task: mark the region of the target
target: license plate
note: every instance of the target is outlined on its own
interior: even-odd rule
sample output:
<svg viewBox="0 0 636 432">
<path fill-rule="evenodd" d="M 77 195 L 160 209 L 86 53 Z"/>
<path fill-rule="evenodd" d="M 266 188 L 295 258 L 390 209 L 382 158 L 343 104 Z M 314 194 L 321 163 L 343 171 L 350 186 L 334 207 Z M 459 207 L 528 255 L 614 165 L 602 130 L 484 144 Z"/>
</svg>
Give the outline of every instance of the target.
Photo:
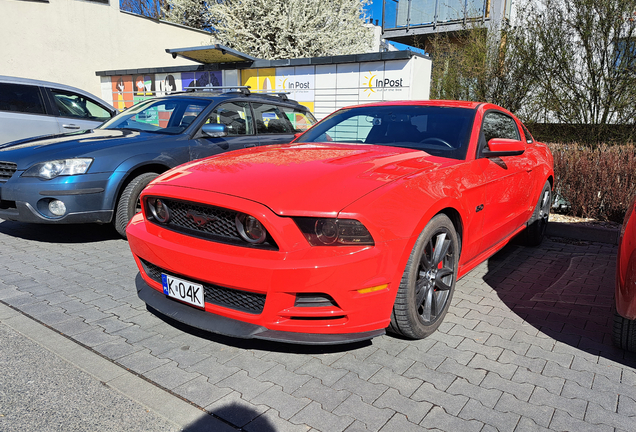
<svg viewBox="0 0 636 432">
<path fill-rule="evenodd" d="M 162 282 L 164 294 L 170 297 L 184 302 L 199 308 L 204 308 L 204 290 L 202 285 L 178 278 L 166 274 L 162 274 Z"/>
</svg>

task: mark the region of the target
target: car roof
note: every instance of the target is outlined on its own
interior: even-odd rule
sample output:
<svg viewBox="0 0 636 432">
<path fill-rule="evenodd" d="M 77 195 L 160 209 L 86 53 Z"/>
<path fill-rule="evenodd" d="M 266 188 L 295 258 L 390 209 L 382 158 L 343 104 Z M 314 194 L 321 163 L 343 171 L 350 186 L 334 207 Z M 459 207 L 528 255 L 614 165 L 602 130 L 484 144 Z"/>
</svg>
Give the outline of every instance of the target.
<svg viewBox="0 0 636 432">
<path fill-rule="evenodd" d="M 461 101 L 453 100 L 404 100 L 400 101 L 386 101 L 373 103 L 354 105 L 346 108 L 353 108 L 367 106 L 385 106 L 408 105 L 433 106 L 440 107 L 445 107 L 464 108 L 475 109 L 484 103 L 482 102 Z"/>
<path fill-rule="evenodd" d="M 40 86 L 45 87 L 49 87 L 60 90 L 65 90 L 81 94 L 97 101 L 106 106 L 113 111 L 115 111 L 115 109 L 110 103 L 91 93 L 75 87 L 63 84 L 41 80 L 0 75 L 0 83 L 19 84 Z"/>
</svg>

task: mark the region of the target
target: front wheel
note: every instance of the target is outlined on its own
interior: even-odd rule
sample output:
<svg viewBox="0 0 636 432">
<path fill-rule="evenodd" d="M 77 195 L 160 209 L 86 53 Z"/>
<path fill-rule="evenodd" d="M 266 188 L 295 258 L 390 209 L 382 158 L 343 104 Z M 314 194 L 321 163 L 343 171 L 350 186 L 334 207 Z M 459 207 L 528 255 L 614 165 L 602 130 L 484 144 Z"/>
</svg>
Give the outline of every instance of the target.
<svg viewBox="0 0 636 432">
<path fill-rule="evenodd" d="M 618 312 L 614 311 L 614 315 L 613 332 L 612 337 L 614 345 L 628 351 L 636 352 L 636 321 L 625 318 L 618 314 Z"/>
<path fill-rule="evenodd" d="M 159 175 L 153 172 L 148 173 L 144 173 L 134 178 L 126 187 L 119 198 L 115 214 L 114 225 L 118 233 L 124 238 L 126 238 L 126 226 L 135 214 L 141 211 L 140 196 L 142 190 L 154 179 Z"/>
<path fill-rule="evenodd" d="M 388 330 L 406 337 L 414 339 L 419 339 L 429 336 L 438 328 L 447 312 L 451 302 L 455 286 L 459 257 L 459 242 L 457 234 L 451 221 L 445 214 L 439 214 L 430 221 L 419 236 L 407 263 L 397 294 Z"/>
</svg>

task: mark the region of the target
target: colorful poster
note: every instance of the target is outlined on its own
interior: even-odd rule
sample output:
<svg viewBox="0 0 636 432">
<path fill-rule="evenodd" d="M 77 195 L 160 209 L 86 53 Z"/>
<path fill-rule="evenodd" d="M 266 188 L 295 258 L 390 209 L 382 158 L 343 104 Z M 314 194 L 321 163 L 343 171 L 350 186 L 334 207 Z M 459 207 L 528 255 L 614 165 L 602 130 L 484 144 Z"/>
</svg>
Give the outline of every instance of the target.
<svg viewBox="0 0 636 432">
<path fill-rule="evenodd" d="M 182 91 L 181 73 L 173 73 L 171 74 L 155 74 L 155 80 L 157 89 L 156 96 L 161 96 L 168 95 L 173 93 Z"/>
<path fill-rule="evenodd" d="M 146 75 L 133 75 L 133 100 L 135 104 L 151 97 L 154 95 L 154 76 Z"/>
<path fill-rule="evenodd" d="M 266 69 L 259 69 L 258 82 L 258 90 L 261 90 L 265 92 L 272 92 L 275 88 L 275 68 L 268 68 Z"/>
<path fill-rule="evenodd" d="M 116 76 L 111 77 L 113 106 L 120 112 L 133 105 L 133 85 L 132 76 L 128 75 Z"/>
<path fill-rule="evenodd" d="M 251 91 L 256 92 L 260 91 L 271 92 L 276 89 L 276 70 L 273 68 L 264 68 L 262 69 L 249 69 L 241 71 L 241 85 L 245 86 L 249 86 Z"/>
<path fill-rule="evenodd" d="M 185 91 L 189 88 L 197 86 L 196 85 L 195 73 L 193 72 L 183 72 L 185 73 L 181 73 L 181 82 L 183 91 Z"/>
</svg>

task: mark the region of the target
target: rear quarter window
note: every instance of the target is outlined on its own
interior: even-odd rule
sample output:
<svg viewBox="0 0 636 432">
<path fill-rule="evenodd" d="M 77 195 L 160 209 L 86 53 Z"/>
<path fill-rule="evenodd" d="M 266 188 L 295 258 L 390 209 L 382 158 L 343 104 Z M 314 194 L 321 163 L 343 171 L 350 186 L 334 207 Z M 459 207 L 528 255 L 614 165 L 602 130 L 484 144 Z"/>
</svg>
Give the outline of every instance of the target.
<svg viewBox="0 0 636 432">
<path fill-rule="evenodd" d="M 45 114 L 45 109 L 41 93 L 39 87 L 19 84 L 5 83 L 0 83 L 0 110 L 3 111 L 39 114 Z"/>
</svg>

